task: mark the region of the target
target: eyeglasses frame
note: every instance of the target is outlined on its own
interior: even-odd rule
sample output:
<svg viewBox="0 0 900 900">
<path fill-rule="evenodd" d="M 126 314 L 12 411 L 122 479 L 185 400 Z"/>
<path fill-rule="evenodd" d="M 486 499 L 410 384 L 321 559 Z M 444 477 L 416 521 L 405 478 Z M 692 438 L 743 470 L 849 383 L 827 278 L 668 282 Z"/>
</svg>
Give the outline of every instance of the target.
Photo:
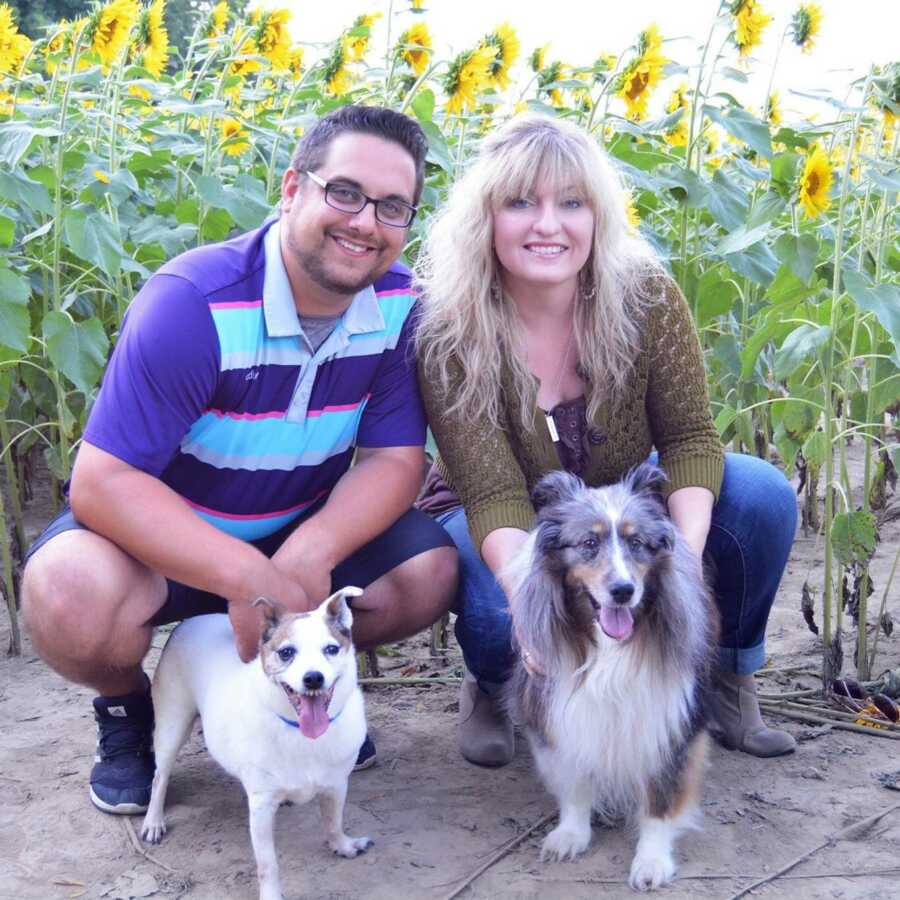
<svg viewBox="0 0 900 900">
<path fill-rule="evenodd" d="M 323 190 L 326 204 L 331 208 L 348 215 L 355 215 L 363 211 L 369 203 L 373 205 L 375 217 L 378 222 L 389 227 L 408 229 L 412 224 L 418 210 L 417 206 L 398 199 L 393 199 L 389 202 L 397 203 L 410 210 L 410 217 L 408 222 L 402 225 L 385 221 L 379 216 L 379 204 L 389 198 L 372 198 L 357 188 L 347 185 L 352 189 L 358 191 L 364 199 L 363 205 L 358 210 L 351 210 L 341 209 L 328 201 L 329 188 L 340 186 L 336 183 L 325 180 L 315 173 L 309 170 L 301 172 Z"/>
</svg>

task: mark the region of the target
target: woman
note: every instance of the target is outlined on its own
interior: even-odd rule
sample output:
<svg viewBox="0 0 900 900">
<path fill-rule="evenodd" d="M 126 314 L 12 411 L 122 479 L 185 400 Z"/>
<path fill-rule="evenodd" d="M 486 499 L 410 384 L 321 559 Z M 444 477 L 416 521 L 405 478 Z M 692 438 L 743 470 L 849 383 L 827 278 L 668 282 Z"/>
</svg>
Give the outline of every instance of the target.
<svg viewBox="0 0 900 900">
<path fill-rule="evenodd" d="M 468 670 L 460 697 L 460 748 L 467 760 L 484 765 L 504 765 L 513 757 L 513 731 L 496 698 L 511 665 L 510 615 L 501 575 L 535 521 L 529 491 L 545 472 L 563 467 L 593 485 L 612 483 L 655 451 L 668 476 L 667 509 L 697 557 L 707 553 L 715 565 L 715 592 L 723 624 L 714 713 L 723 743 L 758 756 L 777 756 L 796 748 L 791 735 L 765 727 L 760 716 L 752 673 L 763 664 L 765 625 L 795 532 L 796 504 L 791 486 L 775 468 L 757 458 L 723 453 L 710 413 L 701 349 L 687 304 L 646 243 L 629 230 L 620 182 L 602 150 L 573 125 L 561 120 L 526 114 L 486 138 L 481 151 L 434 221 L 416 269 L 424 300 L 418 342 L 420 383 L 440 456 L 429 477 L 420 506 L 436 516 L 459 548 L 461 573 L 456 630 Z"/>
</svg>

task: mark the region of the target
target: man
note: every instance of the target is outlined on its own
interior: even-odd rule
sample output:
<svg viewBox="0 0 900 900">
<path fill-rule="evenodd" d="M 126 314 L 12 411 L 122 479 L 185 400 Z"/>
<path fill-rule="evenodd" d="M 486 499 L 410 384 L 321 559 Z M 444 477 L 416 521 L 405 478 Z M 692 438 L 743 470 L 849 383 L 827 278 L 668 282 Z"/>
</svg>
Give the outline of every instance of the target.
<svg viewBox="0 0 900 900">
<path fill-rule="evenodd" d="M 410 347 L 413 303 L 407 270 L 396 264 L 421 193 L 427 144 L 417 123 L 390 110 L 349 106 L 322 118 L 300 142 L 283 180 L 279 218 L 252 233 L 183 254 L 161 268 L 135 297 L 87 425 L 72 477 L 69 509 L 51 523 L 30 551 L 23 582 L 23 613 L 37 651 L 62 677 L 94 688 L 99 740 L 89 795 L 106 812 L 132 814 L 146 810 L 153 773 L 152 705 L 142 664 L 154 626 L 213 611 L 229 612 L 241 659 L 252 660 L 258 643 L 259 612 L 249 605 L 259 595 L 277 599 L 291 610 L 309 610 L 335 588 L 352 584 L 367 588 L 353 604 L 355 644 L 365 648 L 413 634 L 444 614 L 456 589 L 456 554 L 441 528 L 410 508 L 422 480 L 425 427 Z M 374 763 L 374 747 L 367 737 L 357 767 Z"/>
</svg>

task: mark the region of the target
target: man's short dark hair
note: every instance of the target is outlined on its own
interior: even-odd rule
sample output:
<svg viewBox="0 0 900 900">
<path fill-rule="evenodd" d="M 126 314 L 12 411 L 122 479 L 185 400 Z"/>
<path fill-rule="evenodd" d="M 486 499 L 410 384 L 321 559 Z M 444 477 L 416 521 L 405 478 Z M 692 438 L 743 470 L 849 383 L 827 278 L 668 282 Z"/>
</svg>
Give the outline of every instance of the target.
<svg viewBox="0 0 900 900">
<path fill-rule="evenodd" d="M 347 132 L 373 135 L 395 143 L 407 151 L 414 161 L 416 177 L 413 203 L 417 204 L 421 195 L 424 179 L 425 160 L 428 148 L 427 140 L 423 131 L 415 120 L 405 115 L 384 107 L 349 105 L 339 108 L 318 120 L 315 124 L 299 141 L 292 157 L 291 167 L 300 172 L 315 171 L 323 164 L 329 147 L 336 137 Z"/>
</svg>

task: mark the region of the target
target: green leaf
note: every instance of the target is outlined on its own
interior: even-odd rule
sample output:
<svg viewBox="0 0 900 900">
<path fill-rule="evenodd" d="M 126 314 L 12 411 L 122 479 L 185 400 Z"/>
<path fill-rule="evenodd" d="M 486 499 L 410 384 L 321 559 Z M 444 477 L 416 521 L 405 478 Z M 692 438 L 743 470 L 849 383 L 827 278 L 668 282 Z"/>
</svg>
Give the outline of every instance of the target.
<svg viewBox="0 0 900 900">
<path fill-rule="evenodd" d="M 791 270 L 804 284 L 808 284 L 815 267 L 818 249 L 818 242 L 812 234 L 796 235 L 786 233 L 779 236 L 776 240 L 774 246 L 775 254 L 781 262 L 788 266 Z"/>
<path fill-rule="evenodd" d="M 109 346 L 109 342 L 100 320 L 94 317 L 82 322 L 76 322 L 65 312 L 51 311 L 43 318 L 42 329 L 48 356 L 53 365 L 81 391 L 86 395 L 99 383 L 104 367 Z"/>
<path fill-rule="evenodd" d="M 776 352 L 774 360 L 774 377 L 780 381 L 786 379 L 799 367 L 801 363 L 816 352 L 829 338 L 832 330 L 826 326 L 815 326 L 803 323 L 789 334 Z"/>
<path fill-rule="evenodd" d="M 737 415 L 737 411 L 733 408 L 729 406 L 724 406 L 715 417 L 714 423 L 720 437 L 724 435 L 727 430 L 734 421 Z"/>
<path fill-rule="evenodd" d="M 774 154 L 770 164 L 770 169 L 773 182 L 792 187 L 796 182 L 798 170 L 801 158 L 799 154 L 787 152 Z"/>
<path fill-rule="evenodd" d="M 723 112 L 716 107 L 704 105 L 703 112 L 720 125 L 734 137 L 745 143 L 762 156 L 768 158 L 772 156 L 771 140 L 768 125 L 740 107 L 732 107 Z"/>
<path fill-rule="evenodd" d="M 813 294 L 818 290 L 817 286 L 808 287 L 786 265 L 781 265 L 774 279 L 767 289 L 766 296 L 771 303 L 781 303 L 803 299 Z"/>
<path fill-rule="evenodd" d="M 762 242 L 758 242 L 741 252 L 730 254 L 724 258 L 731 269 L 748 279 L 763 286 L 768 286 L 772 281 L 778 267 L 777 260 L 767 244 Z"/>
<path fill-rule="evenodd" d="M 425 134 L 429 144 L 428 159 L 447 173 L 453 173 L 454 163 L 452 159 L 443 133 L 438 126 L 431 122 L 419 122 Z"/>
<path fill-rule="evenodd" d="M 12 379 L 9 369 L 0 370 L 0 415 L 4 415 L 9 403 L 11 393 Z"/>
<path fill-rule="evenodd" d="M 817 430 L 807 438 L 802 448 L 804 457 L 810 467 L 817 469 L 824 465 L 827 448 L 824 431 Z"/>
<path fill-rule="evenodd" d="M 771 222 L 775 219 L 783 212 L 787 205 L 786 201 L 776 193 L 772 191 L 768 191 L 754 206 L 747 221 L 747 226 L 750 228 Z"/>
<path fill-rule="evenodd" d="M 28 307 L 28 302 L 31 292 L 30 284 L 27 279 L 7 268 L 0 268 L 0 345 L 16 351 L 27 351 L 30 332 L 30 317 Z"/>
<path fill-rule="evenodd" d="M 80 258 L 96 265 L 110 277 L 114 277 L 121 270 L 121 260 L 127 254 L 122 245 L 118 229 L 111 220 L 98 210 L 87 213 L 81 208 L 67 209 L 64 214 L 64 233 L 65 243 L 74 254 Z"/>
<path fill-rule="evenodd" d="M 0 160 L 10 169 L 14 169 L 28 150 L 34 136 L 59 136 L 62 132 L 54 127 L 47 127 L 37 128 L 23 121 L 11 121 L 0 124 Z"/>
<path fill-rule="evenodd" d="M 12 244 L 15 232 L 15 221 L 3 215 L 0 215 L 0 245 L 9 246 Z"/>
<path fill-rule="evenodd" d="M 722 255 L 734 254 L 747 249 L 765 238 L 771 228 L 767 222 L 748 229 L 745 225 L 738 228 L 716 246 L 715 253 Z"/>
<path fill-rule="evenodd" d="M 419 91 L 410 104 L 413 111 L 420 123 L 425 122 L 432 122 L 435 105 L 435 94 L 429 89 Z"/>
<path fill-rule="evenodd" d="M 5 200 L 23 205 L 37 212 L 52 214 L 53 208 L 50 196 L 45 186 L 35 181 L 18 171 L 12 173 L 0 172 L 0 194 Z"/>
<path fill-rule="evenodd" d="M 708 193 L 708 188 L 705 182 L 691 170 L 678 166 L 670 165 L 665 167 L 661 167 L 655 174 L 658 186 L 672 189 L 679 202 L 685 202 L 688 207 L 695 207 L 703 205 Z"/>
<path fill-rule="evenodd" d="M 854 270 L 845 269 L 842 274 L 845 288 L 858 306 L 867 311 L 873 312 L 880 323 L 890 336 L 894 344 L 893 359 L 900 365 L 900 289 L 897 285 L 885 283 L 873 285 L 865 275 Z"/>
<path fill-rule="evenodd" d="M 849 566 L 855 562 L 866 563 L 875 552 L 877 538 L 876 533 L 876 521 L 873 513 L 861 511 L 835 514 L 830 535 L 835 554 L 842 565 Z"/>
<path fill-rule="evenodd" d="M 749 208 L 749 193 L 739 186 L 724 173 L 721 168 L 717 168 L 713 176 L 712 182 L 708 184 L 708 191 L 706 199 L 706 205 L 714 219 L 721 225 L 729 231 L 733 231 L 741 226 L 746 220 Z"/>
<path fill-rule="evenodd" d="M 200 196 L 206 204 L 213 208 L 226 210 L 239 226 L 247 230 L 258 227 L 271 211 L 271 207 L 262 198 L 262 186 L 249 176 L 239 176 L 233 187 L 224 186 L 216 176 L 199 176 L 195 183 Z"/>
<path fill-rule="evenodd" d="M 739 295 L 739 291 L 733 281 L 727 278 L 720 267 L 714 267 L 706 270 L 701 276 L 697 285 L 697 301 L 696 305 L 697 323 L 700 328 L 711 320 L 726 313 L 731 309 Z"/>
</svg>

